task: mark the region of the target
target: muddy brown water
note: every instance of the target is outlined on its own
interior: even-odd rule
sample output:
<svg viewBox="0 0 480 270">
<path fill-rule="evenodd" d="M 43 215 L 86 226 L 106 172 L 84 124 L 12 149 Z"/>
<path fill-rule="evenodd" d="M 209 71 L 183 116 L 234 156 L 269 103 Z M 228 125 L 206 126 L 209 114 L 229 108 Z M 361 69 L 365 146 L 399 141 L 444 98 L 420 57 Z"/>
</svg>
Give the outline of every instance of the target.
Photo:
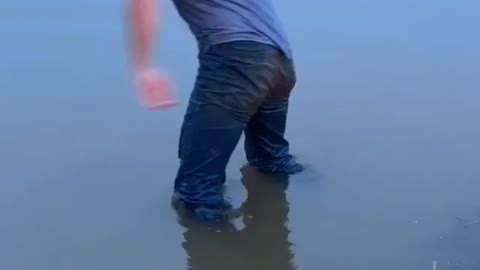
<svg viewBox="0 0 480 270">
<path fill-rule="evenodd" d="M 240 170 L 245 161 L 241 146 L 236 150 L 228 167 L 227 193 L 243 213 L 232 225 L 219 228 L 178 220 L 168 205 L 177 165 L 176 148 L 181 120 L 196 71 L 195 44 L 186 27 L 168 1 L 164 3 L 165 22 L 157 52 L 157 60 L 169 70 L 178 90 L 180 106 L 166 112 L 147 112 L 138 107 L 131 91 L 124 44 L 123 3 L 111 0 L 74 2 L 46 0 L 24 2 L 5 1 L 0 3 L 0 254 L 0 270 L 191 269 L 199 270 L 294 269 L 432 269 L 433 261 L 437 261 L 437 269 L 480 269 L 480 141 L 480 66 L 479 3 L 475 1 L 384 1 L 376 0 L 312 1 L 274 1 L 284 20 L 294 49 L 299 79 L 292 100 L 288 134 L 294 153 L 311 168 L 286 180 L 268 178 L 248 169 Z"/>
</svg>

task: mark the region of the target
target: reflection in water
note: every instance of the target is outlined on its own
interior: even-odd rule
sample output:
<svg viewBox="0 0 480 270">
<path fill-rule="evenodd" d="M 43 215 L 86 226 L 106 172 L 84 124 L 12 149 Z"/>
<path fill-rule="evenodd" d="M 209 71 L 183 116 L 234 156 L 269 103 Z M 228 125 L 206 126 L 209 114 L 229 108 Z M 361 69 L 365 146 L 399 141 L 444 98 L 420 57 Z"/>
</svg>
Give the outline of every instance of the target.
<svg viewBox="0 0 480 270">
<path fill-rule="evenodd" d="M 284 176 L 280 177 L 263 175 L 251 168 L 245 167 L 242 170 L 243 177 L 242 181 L 248 192 L 247 199 L 240 208 L 244 225 L 244 229 L 236 229 L 232 224 L 206 224 L 199 221 L 183 219 L 179 222 L 187 229 L 183 236 L 185 240 L 182 245 L 188 255 L 188 269 L 195 270 L 211 270 L 220 269 L 243 270 L 257 269 L 274 270 L 295 270 L 293 263 L 293 254 L 290 248 L 291 244 L 288 240 L 289 231 L 287 227 L 289 206 L 286 196 L 286 191 L 288 187 L 288 177 Z"/>
</svg>

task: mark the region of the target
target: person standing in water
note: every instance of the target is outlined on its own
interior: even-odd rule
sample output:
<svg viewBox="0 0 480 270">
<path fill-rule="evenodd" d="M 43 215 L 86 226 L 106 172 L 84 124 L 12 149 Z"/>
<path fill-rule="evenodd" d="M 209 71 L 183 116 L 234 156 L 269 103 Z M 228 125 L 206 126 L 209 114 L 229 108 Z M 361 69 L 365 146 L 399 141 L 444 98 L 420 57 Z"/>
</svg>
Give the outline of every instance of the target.
<svg viewBox="0 0 480 270">
<path fill-rule="evenodd" d="M 249 165 L 265 173 L 295 174 L 304 169 L 289 152 L 289 143 L 285 137 L 289 97 L 296 82 L 292 51 L 281 22 L 278 17 L 270 0 L 172 0 L 179 13 L 197 40 L 199 65 L 198 72 L 180 133 L 178 156 L 181 162 L 175 181 L 173 201 L 174 205 L 187 209 L 197 217 L 208 220 L 222 219 L 231 207 L 230 203 L 223 198 L 223 186 L 226 180 L 225 169 L 233 151 L 244 133 L 246 154 Z M 139 87 L 144 93 L 154 91 L 162 93 L 168 92 L 166 78 L 153 68 L 151 57 L 157 14 L 156 0 L 129 0 L 129 19 L 132 63 Z"/>
</svg>

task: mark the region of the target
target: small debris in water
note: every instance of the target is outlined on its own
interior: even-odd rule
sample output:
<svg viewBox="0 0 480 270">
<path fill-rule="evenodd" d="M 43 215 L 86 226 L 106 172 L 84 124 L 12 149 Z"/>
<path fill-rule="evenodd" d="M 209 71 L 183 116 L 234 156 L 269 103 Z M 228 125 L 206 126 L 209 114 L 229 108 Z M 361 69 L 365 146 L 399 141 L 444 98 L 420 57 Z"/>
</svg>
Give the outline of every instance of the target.
<svg viewBox="0 0 480 270">
<path fill-rule="evenodd" d="M 458 217 L 456 217 L 457 220 L 463 223 L 464 226 L 467 227 L 472 225 L 479 224 L 480 222 L 480 220 L 475 220 L 471 221 Z"/>
</svg>

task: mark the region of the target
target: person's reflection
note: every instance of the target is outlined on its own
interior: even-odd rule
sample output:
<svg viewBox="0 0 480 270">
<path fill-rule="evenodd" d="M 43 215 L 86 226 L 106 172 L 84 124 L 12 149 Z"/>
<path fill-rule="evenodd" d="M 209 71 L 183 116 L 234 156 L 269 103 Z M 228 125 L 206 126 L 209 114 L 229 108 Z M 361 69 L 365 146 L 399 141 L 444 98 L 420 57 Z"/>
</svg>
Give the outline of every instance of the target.
<svg viewBox="0 0 480 270">
<path fill-rule="evenodd" d="M 185 241 L 182 245 L 189 257 L 188 262 L 188 269 L 193 270 L 294 270 L 293 254 L 290 248 L 291 244 L 288 240 L 289 231 L 287 225 L 289 208 L 286 196 L 286 191 L 288 187 L 288 176 L 270 176 L 262 174 L 249 167 L 244 167 L 242 171 L 243 177 L 242 181 L 248 192 L 247 199 L 240 208 L 245 228 L 237 230 L 232 224 L 207 224 L 192 220 L 182 219 L 181 223 L 186 229 L 184 236 Z"/>
</svg>

